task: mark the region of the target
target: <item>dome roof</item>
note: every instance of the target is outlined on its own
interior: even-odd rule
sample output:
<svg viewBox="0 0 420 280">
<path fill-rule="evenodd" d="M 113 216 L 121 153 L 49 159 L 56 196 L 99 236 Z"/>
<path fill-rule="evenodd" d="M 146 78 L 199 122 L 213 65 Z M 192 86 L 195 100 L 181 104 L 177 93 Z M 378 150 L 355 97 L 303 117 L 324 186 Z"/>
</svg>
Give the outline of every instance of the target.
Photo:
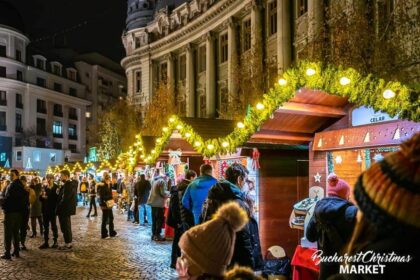
<svg viewBox="0 0 420 280">
<path fill-rule="evenodd" d="M 1 0 L 0 1 L 0 25 L 4 25 L 18 30 L 22 32 L 24 31 L 24 27 L 23 20 L 20 14 L 14 6 L 7 1 Z"/>
</svg>

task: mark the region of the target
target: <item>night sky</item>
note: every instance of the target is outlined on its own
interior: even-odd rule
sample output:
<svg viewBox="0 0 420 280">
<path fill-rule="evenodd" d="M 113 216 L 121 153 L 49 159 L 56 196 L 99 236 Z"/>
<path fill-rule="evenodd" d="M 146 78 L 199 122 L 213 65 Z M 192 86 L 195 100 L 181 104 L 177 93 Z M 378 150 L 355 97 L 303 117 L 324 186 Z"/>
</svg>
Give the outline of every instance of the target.
<svg viewBox="0 0 420 280">
<path fill-rule="evenodd" d="M 7 0 L 15 6 L 22 16 L 25 26 L 25 32 L 31 40 L 33 44 L 39 48 L 50 48 L 54 45 L 57 47 L 64 47 L 71 48 L 81 53 L 95 51 L 109 57 L 118 62 L 123 58 L 124 52 L 121 37 L 125 24 L 127 0 L 121 0 L 11 0 Z"/>
</svg>

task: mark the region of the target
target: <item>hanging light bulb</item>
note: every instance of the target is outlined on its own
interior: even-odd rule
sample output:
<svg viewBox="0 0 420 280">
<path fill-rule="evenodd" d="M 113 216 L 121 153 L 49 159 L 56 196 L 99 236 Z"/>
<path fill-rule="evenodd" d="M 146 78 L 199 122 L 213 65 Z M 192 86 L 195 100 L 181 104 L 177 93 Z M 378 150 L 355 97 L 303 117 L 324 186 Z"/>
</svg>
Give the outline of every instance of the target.
<svg viewBox="0 0 420 280">
<path fill-rule="evenodd" d="M 227 147 L 229 146 L 229 143 L 226 141 L 222 143 L 222 147 L 226 148 Z"/>
<path fill-rule="evenodd" d="M 157 152 L 154 150 L 152 150 L 151 153 L 154 154 Z"/>
<path fill-rule="evenodd" d="M 286 85 L 287 83 L 287 82 L 284 78 L 280 78 L 282 79 L 279 79 L 278 84 L 282 86 Z"/>
<path fill-rule="evenodd" d="M 168 128 L 166 127 L 164 127 L 161 129 L 165 132 L 169 131 L 168 130 Z"/>
<path fill-rule="evenodd" d="M 183 128 L 182 125 L 180 125 L 180 124 L 176 126 L 177 130 L 181 130 Z"/>
<path fill-rule="evenodd" d="M 309 67 L 306 71 L 306 75 L 309 76 L 311 76 L 315 74 L 316 72 L 314 69 L 310 68 Z"/>
<path fill-rule="evenodd" d="M 208 144 L 207 147 L 207 149 L 212 150 L 213 150 L 214 146 L 213 144 Z"/>
<path fill-rule="evenodd" d="M 191 133 L 187 132 L 186 134 L 185 132 L 185 137 L 189 138 L 191 135 Z"/>
<path fill-rule="evenodd" d="M 259 110 L 265 109 L 263 108 L 265 107 L 264 104 L 260 103 L 257 103 L 256 108 Z"/>
<path fill-rule="evenodd" d="M 157 144 L 161 143 L 161 139 L 159 138 L 157 138 L 156 141 L 156 143 L 159 143 Z"/>
<path fill-rule="evenodd" d="M 344 86 L 350 84 L 351 80 L 350 79 L 346 77 L 344 77 L 340 78 L 340 81 L 339 81 L 342 86 Z"/>
<path fill-rule="evenodd" d="M 244 128 L 245 126 L 242 122 L 238 122 L 237 125 L 238 128 Z"/>
<path fill-rule="evenodd" d="M 390 89 L 386 89 L 383 93 L 383 97 L 386 99 L 390 99 L 394 97 L 395 97 L 396 93 L 395 95 L 395 92 Z"/>
<path fill-rule="evenodd" d="M 172 116 L 169 120 L 170 123 L 171 121 L 171 123 L 175 121 L 175 120 Z"/>
<path fill-rule="evenodd" d="M 193 144 L 197 147 L 201 146 L 201 143 L 198 141 L 197 141 Z"/>
</svg>

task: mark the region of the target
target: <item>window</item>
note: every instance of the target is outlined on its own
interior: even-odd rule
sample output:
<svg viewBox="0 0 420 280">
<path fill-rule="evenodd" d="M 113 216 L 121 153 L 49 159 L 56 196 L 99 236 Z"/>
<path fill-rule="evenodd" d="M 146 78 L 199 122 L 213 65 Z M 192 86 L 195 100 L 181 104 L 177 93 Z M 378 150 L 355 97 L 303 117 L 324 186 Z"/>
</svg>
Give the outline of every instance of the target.
<svg viewBox="0 0 420 280">
<path fill-rule="evenodd" d="M 0 91 L 0 105 L 7 106 L 7 98 L 6 91 Z"/>
<path fill-rule="evenodd" d="M 22 52 L 20 50 L 16 50 L 15 53 L 15 59 L 19 61 L 22 61 Z"/>
<path fill-rule="evenodd" d="M 6 112 L 2 111 L 1 113 L 0 111 L 0 131 L 5 131 L 7 130 L 6 123 Z"/>
<path fill-rule="evenodd" d="M 77 90 L 75 88 L 71 88 L 70 86 L 69 91 L 69 95 L 75 97 L 77 97 Z"/>
<path fill-rule="evenodd" d="M 41 160 L 41 152 L 39 151 L 33 151 L 32 157 L 33 155 L 33 161 L 36 162 L 40 162 Z"/>
<path fill-rule="evenodd" d="M 17 80 L 22 81 L 23 81 L 23 75 L 22 71 L 17 70 L 17 75 L 16 73 Z"/>
<path fill-rule="evenodd" d="M 76 140 L 77 140 L 77 126 L 74 124 L 69 124 L 68 131 L 69 135 L 69 139 Z"/>
<path fill-rule="evenodd" d="M 0 77 L 4 77 L 5 79 L 6 75 L 6 67 L 4 67 L 0 66 Z"/>
<path fill-rule="evenodd" d="M 54 87 L 53 87 L 55 91 L 62 92 L 62 85 L 58 83 L 54 82 Z"/>
<path fill-rule="evenodd" d="M 42 118 L 37 118 L 37 135 L 42 136 L 46 136 L 47 132 L 46 131 L 46 120 Z"/>
<path fill-rule="evenodd" d="M 46 87 L 46 80 L 42 78 L 38 77 L 37 78 L 37 83 L 36 83 L 37 85 L 42 87 Z"/>
<path fill-rule="evenodd" d="M 268 15 L 269 25 L 268 29 L 269 35 L 270 36 L 276 33 L 277 33 L 277 0 L 274 0 L 268 4 Z"/>
<path fill-rule="evenodd" d="M 299 17 L 305 14 L 308 10 L 308 0 L 297 0 L 297 17 Z"/>
<path fill-rule="evenodd" d="M 160 78 L 165 84 L 167 80 L 167 74 L 168 70 L 167 63 L 162 63 L 160 66 Z"/>
<path fill-rule="evenodd" d="M 0 153 L 0 160 L 1 162 L 5 162 L 6 160 L 6 154 L 7 153 L 4 152 Z"/>
<path fill-rule="evenodd" d="M 139 48 L 141 44 L 140 43 L 140 39 L 141 38 L 137 37 L 135 39 L 135 48 Z"/>
<path fill-rule="evenodd" d="M 15 145 L 16 147 L 21 146 L 22 146 L 22 139 L 17 137 L 15 139 Z"/>
<path fill-rule="evenodd" d="M 243 50 L 244 52 L 250 49 L 251 47 L 251 21 L 250 19 L 243 21 Z"/>
<path fill-rule="evenodd" d="M 36 142 L 36 147 L 41 148 L 45 148 L 45 141 L 43 140 L 37 139 Z"/>
<path fill-rule="evenodd" d="M 22 95 L 17 93 L 16 96 L 16 108 L 20 108 L 21 109 L 23 108 L 23 104 Z"/>
<path fill-rule="evenodd" d="M 21 161 L 22 159 L 22 151 L 16 151 L 16 159 L 17 161 Z"/>
<path fill-rule="evenodd" d="M 53 144 L 53 148 L 56 149 L 57 149 L 61 150 L 62 148 L 62 143 L 54 142 Z"/>
<path fill-rule="evenodd" d="M 62 117 L 63 116 L 62 105 L 58 104 L 54 104 L 54 108 L 53 110 L 54 116 Z"/>
<path fill-rule="evenodd" d="M 140 71 L 137 71 L 135 75 L 136 83 L 136 87 L 135 89 L 137 93 L 141 92 L 142 90 L 141 76 L 142 76 Z"/>
<path fill-rule="evenodd" d="M 181 55 L 179 59 L 179 74 L 180 80 L 185 80 L 186 78 L 186 55 Z"/>
<path fill-rule="evenodd" d="M 53 135 L 54 137 L 58 137 L 61 138 L 62 136 L 62 123 L 59 121 L 53 121 Z"/>
<path fill-rule="evenodd" d="M 55 64 L 53 64 L 53 73 L 57 75 L 61 75 L 61 69 L 59 65 Z"/>
<path fill-rule="evenodd" d="M 46 106 L 46 102 L 44 100 L 38 99 L 37 100 L 37 112 L 40 113 L 46 114 L 47 111 Z"/>
<path fill-rule="evenodd" d="M 206 70 L 206 47 L 207 46 L 203 45 L 199 47 L 199 58 L 198 65 L 199 73 L 200 73 Z"/>
<path fill-rule="evenodd" d="M 77 145 L 73 144 L 69 144 L 68 146 L 70 151 L 73 153 L 77 153 Z"/>
<path fill-rule="evenodd" d="M 16 132 L 22 132 L 22 114 L 18 113 L 16 113 L 16 126 L 15 128 Z"/>
<path fill-rule="evenodd" d="M 42 69 L 44 70 L 45 68 L 45 64 L 43 60 L 41 59 L 36 59 L 36 63 L 35 64 L 37 68 Z"/>
<path fill-rule="evenodd" d="M 222 63 L 227 61 L 228 59 L 228 34 L 226 33 L 220 36 L 220 58 L 221 58 L 220 62 Z"/>
<path fill-rule="evenodd" d="M 49 156 L 50 162 L 55 162 L 56 160 L 56 153 L 49 153 Z"/>
<path fill-rule="evenodd" d="M 0 45 L 0 56 L 2 57 L 6 57 L 6 46 L 4 45 Z"/>
<path fill-rule="evenodd" d="M 75 120 L 77 120 L 78 119 L 77 114 L 77 110 L 74 108 L 69 108 L 69 118 Z"/>
<path fill-rule="evenodd" d="M 76 72 L 72 70 L 70 70 L 69 69 L 68 74 L 69 77 L 67 77 L 71 80 L 76 81 Z"/>
</svg>

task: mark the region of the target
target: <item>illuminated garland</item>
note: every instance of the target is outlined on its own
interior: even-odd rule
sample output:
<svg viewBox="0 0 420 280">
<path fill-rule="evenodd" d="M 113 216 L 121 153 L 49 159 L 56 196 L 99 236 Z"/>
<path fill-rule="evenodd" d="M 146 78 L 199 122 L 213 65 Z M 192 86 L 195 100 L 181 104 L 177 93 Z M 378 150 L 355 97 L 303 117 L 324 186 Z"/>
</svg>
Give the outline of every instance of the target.
<svg viewBox="0 0 420 280">
<path fill-rule="evenodd" d="M 420 121 L 420 102 L 418 92 L 410 92 L 408 87 L 398 82 L 386 82 L 385 80 L 376 78 L 371 75 L 363 76 L 352 68 L 344 69 L 312 62 L 301 61 L 297 66 L 286 71 L 273 88 L 263 95 L 263 100 L 250 109 L 247 115 L 242 122 L 238 122 L 236 127 L 231 133 L 224 137 L 211 139 L 204 141 L 201 136 L 196 133 L 191 126 L 185 123 L 176 116 L 170 116 L 167 126 L 163 127 L 161 136 L 157 138 L 155 147 L 147 154 L 140 134 L 136 135 L 136 142 L 130 147 L 128 152 L 119 155 L 114 166 L 107 161 L 102 162 L 100 167 L 107 167 L 114 170 L 121 169 L 127 169 L 130 173 L 139 160 L 147 164 L 154 163 L 165 148 L 173 132 L 177 131 L 197 152 L 206 157 L 210 157 L 235 152 L 236 148 L 244 144 L 270 116 L 278 108 L 285 102 L 293 98 L 296 92 L 302 88 L 313 90 L 319 90 L 334 95 L 347 98 L 352 103 L 358 106 L 364 105 L 372 107 L 376 111 L 384 111 L 393 117 L 398 114 L 400 118 L 411 120 L 416 122 Z"/>
</svg>

